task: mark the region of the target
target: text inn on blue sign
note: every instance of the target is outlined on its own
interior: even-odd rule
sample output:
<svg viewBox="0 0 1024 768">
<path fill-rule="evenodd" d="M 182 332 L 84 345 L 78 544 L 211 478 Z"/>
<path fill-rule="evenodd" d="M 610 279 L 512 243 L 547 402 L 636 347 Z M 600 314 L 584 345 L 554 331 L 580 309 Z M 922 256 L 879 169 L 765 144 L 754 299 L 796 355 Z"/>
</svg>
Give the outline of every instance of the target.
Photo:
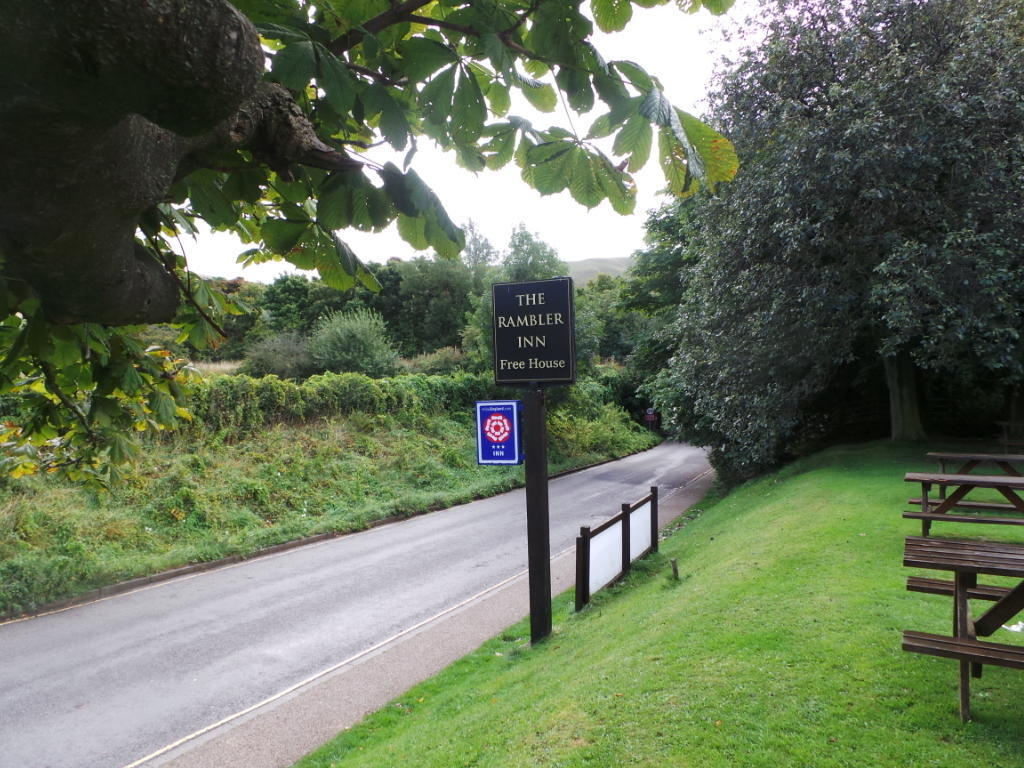
<svg viewBox="0 0 1024 768">
<path fill-rule="evenodd" d="M 478 464 L 506 464 L 510 465 L 523 463 L 520 418 L 521 401 L 516 400 L 507 401 L 482 401 L 476 403 L 478 460 Z"/>
</svg>

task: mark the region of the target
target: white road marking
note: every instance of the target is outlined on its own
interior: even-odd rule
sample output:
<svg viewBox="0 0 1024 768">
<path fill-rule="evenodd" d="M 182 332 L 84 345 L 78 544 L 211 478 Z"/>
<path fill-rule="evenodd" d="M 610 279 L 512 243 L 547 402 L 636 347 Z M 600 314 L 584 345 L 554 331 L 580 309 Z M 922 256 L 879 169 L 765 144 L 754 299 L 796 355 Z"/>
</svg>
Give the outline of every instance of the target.
<svg viewBox="0 0 1024 768">
<path fill-rule="evenodd" d="M 127 765 L 123 768 L 136 768 L 218 728 L 247 715 L 286 696 L 307 685 L 346 666 L 419 629 L 495 591 L 528 574 L 527 568 L 499 582 L 454 605 L 403 630 L 348 658 L 312 675 L 301 681 L 253 705 L 194 732 Z M 574 545 L 551 557 L 552 562 L 576 550 Z"/>
</svg>

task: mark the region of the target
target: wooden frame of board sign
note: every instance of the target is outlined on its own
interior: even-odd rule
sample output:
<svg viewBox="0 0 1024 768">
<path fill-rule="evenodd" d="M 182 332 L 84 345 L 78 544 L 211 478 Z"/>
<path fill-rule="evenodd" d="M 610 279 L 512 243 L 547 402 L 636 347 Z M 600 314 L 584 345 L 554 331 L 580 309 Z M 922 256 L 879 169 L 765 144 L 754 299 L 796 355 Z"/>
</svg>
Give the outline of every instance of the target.
<svg viewBox="0 0 1024 768">
<path fill-rule="evenodd" d="M 494 372 L 496 385 L 568 385 L 576 381 L 574 289 L 571 277 L 558 277 L 545 280 L 492 284 Z"/>
</svg>

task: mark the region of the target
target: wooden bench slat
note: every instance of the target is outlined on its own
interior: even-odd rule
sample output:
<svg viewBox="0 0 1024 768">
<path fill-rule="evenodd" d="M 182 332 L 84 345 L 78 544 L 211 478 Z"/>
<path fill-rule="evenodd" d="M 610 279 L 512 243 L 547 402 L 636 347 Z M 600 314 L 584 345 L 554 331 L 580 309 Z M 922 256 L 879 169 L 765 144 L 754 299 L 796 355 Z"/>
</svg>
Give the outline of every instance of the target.
<svg viewBox="0 0 1024 768">
<path fill-rule="evenodd" d="M 963 552 L 1002 555 L 1013 555 L 1024 557 L 1024 544 L 1020 543 L 974 539 L 931 538 L 912 536 L 906 536 L 906 546 L 911 547 L 946 552 Z"/>
<path fill-rule="evenodd" d="M 919 632 L 904 631 L 902 646 L 903 650 L 976 663 L 1024 669 L 1024 647 L 1003 644 L 964 638 L 958 638 Z"/>
<path fill-rule="evenodd" d="M 989 510 L 996 511 L 1018 512 L 1017 508 L 1010 503 L 961 500 L 955 504 L 956 508 Z M 920 506 L 922 503 L 922 498 L 911 498 L 907 500 L 909 504 Z M 929 499 L 929 506 L 937 506 L 943 499 Z"/>
<path fill-rule="evenodd" d="M 917 592 L 949 596 L 954 595 L 954 582 L 949 580 L 921 577 L 908 577 L 906 590 Z M 981 600 L 998 601 L 1010 591 L 1008 587 L 989 585 L 978 585 L 967 590 L 968 598 Z"/>
<path fill-rule="evenodd" d="M 948 545 L 948 540 L 943 542 L 944 546 L 928 546 L 918 541 L 908 541 L 905 546 L 905 554 L 928 559 L 933 559 L 939 562 L 965 559 L 983 564 L 995 563 L 1002 564 L 1015 564 L 1024 567 L 1024 552 L 1017 550 L 990 549 L 978 546 L 972 546 L 975 542 L 964 542 L 965 546 L 956 547 Z"/>
<path fill-rule="evenodd" d="M 988 560 L 982 563 L 968 556 L 947 556 L 940 558 L 930 555 L 911 552 L 905 553 L 904 565 L 908 567 L 917 567 L 941 570 L 962 571 L 972 573 L 992 575 L 1020 576 L 1021 562 L 1010 562 L 1003 560 L 994 561 Z"/>
<path fill-rule="evenodd" d="M 1024 518 L 1016 518 L 971 514 L 973 515 L 960 515 L 949 513 L 936 514 L 932 513 L 908 511 L 903 514 L 904 518 L 911 519 L 952 522 L 992 524 L 1017 525 L 1024 525 Z"/>
<path fill-rule="evenodd" d="M 984 475 L 917 472 L 907 472 L 904 478 L 906 482 L 916 482 L 927 483 L 939 486 L 970 486 L 976 488 L 1009 488 L 1015 490 L 1024 490 L 1024 477 L 1012 475 Z"/>
<path fill-rule="evenodd" d="M 1001 454 L 985 453 L 966 453 L 944 452 L 927 452 L 926 458 L 937 459 L 973 461 L 1005 461 L 1010 462 L 1017 461 L 1024 462 L 1024 454 L 1013 454 L 1005 453 Z"/>
<path fill-rule="evenodd" d="M 906 539 L 904 555 L 904 566 L 915 567 L 1021 577 L 1024 573 L 1024 546 L 1008 543 L 970 540 L 935 539 L 911 536 Z"/>
</svg>

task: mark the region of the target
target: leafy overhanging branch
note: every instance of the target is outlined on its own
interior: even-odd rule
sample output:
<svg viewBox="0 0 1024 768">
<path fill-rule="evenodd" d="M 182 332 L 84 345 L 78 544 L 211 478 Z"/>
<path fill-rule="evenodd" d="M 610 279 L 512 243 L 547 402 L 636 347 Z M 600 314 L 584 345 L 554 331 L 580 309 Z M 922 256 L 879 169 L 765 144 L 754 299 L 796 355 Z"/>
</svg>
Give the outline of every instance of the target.
<svg viewBox="0 0 1024 768">
<path fill-rule="evenodd" d="M 346 228 L 377 232 L 394 222 L 408 243 L 454 258 L 464 241 L 438 198 L 410 165 L 419 141 L 432 140 L 472 171 L 518 164 L 523 179 L 545 195 L 564 190 L 588 208 L 606 200 L 621 214 L 634 210 L 633 174 L 650 158 L 655 130 L 670 190 L 683 195 L 732 177 L 737 166 L 729 142 L 690 116 L 665 104 L 656 80 L 633 62 L 605 62 L 589 41 L 594 22 L 604 30 L 621 29 L 633 15 L 627 0 L 591 0 L 589 18 L 574 0 L 496 0 L 488 4 L 410 0 L 401 3 L 279 0 L 197 0 L 189 4 L 111 0 L 98 11 L 88 0 L 40 0 L 27 8 L 11 9 L 0 49 L 6 77 L 0 116 L 0 136 L 12 160 L 0 170 L 4 209 L 0 224 L 5 330 L 14 339 L 0 393 L 19 393 L 25 428 L 8 433 L 10 456 L 36 454 L 14 466 L 65 467 L 102 474 L 105 463 L 131 453 L 122 430 L 169 426 L 184 415 L 188 369 L 132 342 L 133 323 L 171 320 L 190 344 L 217 343 L 220 314 L 242 310 L 187 272 L 187 263 L 168 243 L 203 222 L 215 230 L 232 231 L 252 247 L 239 258 L 247 264 L 279 258 L 320 273 L 326 283 L 340 289 L 375 281 L 338 233 Z M 515 91 L 541 112 L 555 110 L 560 92 L 571 109 L 585 114 L 599 100 L 609 107 L 584 138 L 558 127 L 541 129 L 510 113 Z M 102 36 L 96 58 L 70 79 L 54 62 L 69 44 L 86 51 Z M 404 168 L 371 159 L 372 149 L 382 143 L 407 154 Z M 688 9 L 725 10 L 730 0 L 692 0 Z M 92 428 L 87 430 L 68 403 L 78 403 Z M 59 27 L 73 30 L 71 41 L 53 33 Z M 45 94 L 40 104 L 26 94 Z"/>
</svg>

